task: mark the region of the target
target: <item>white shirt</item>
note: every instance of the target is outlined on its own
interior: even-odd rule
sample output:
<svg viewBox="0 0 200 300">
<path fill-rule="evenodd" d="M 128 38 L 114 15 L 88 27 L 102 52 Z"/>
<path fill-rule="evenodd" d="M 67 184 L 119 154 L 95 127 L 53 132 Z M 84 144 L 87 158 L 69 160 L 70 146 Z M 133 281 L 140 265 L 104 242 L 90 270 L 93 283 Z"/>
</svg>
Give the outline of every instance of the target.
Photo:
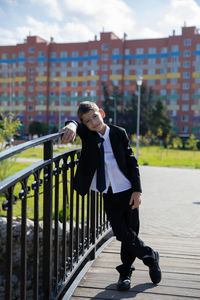
<svg viewBox="0 0 200 300">
<path fill-rule="evenodd" d="M 104 140 L 103 144 L 104 148 L 104 152 L 105 170 L 106 184 L 106 188 L 103 192 L 103 193 L 107 193 L 107 192 L 109 185 L 111 185 L 113 193 L 118 193 L 127 190 L 131 188 L 131 184 L 130 182 L 124 175 L 119 168 L 113 153 L 109 135 L 110 129 L 107 125 L 106 130 L 104 134 L 104 135 L 98 133 Z M 96 173 L 98 172 L 95 172 L 90 187 L 93 191 L 98 191 L 96 187 Z"/>
</svg>

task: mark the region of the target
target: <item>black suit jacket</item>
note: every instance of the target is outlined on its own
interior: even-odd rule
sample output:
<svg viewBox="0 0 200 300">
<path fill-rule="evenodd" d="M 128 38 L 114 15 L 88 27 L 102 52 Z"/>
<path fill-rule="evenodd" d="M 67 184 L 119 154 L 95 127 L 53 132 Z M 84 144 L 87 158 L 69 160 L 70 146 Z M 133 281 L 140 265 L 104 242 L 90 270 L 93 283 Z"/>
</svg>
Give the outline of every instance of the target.
<svg viewBox="0 0 200 300">
<path fill-rule="evenodd" d="M 82 149 L 80 158 L 74 180 L 74 187 L 81 195 L 85 195 L 88 191 L 96 169 L 97 167 L 97 163 L 100 157 L 100 151 L 98 145 L 98 140 L 99 136 L 97 132 L 90 131 L 86 126 L 80 123 L 74 122 L 77 126 L 77 133 L 80 137 L 82 141 Z M 110 133 L 109 135 L 112 148 L 115 158 L 119 167 L 122 172 L 132 184 L 133 191 L 142 192 L 140 180 L 139 167 L 136 159 L 129 144 L 129 140 L 126 131 L 122 128 L 117 126 L 109 125 L 110 129 Z"/>
</svg>

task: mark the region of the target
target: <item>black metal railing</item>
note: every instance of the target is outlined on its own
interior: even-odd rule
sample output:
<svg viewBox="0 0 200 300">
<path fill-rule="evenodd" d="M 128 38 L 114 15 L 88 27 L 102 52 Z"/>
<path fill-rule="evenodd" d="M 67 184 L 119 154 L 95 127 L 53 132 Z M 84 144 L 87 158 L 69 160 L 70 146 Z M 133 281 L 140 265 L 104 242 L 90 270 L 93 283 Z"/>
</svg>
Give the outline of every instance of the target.
<svg viewBox="0 0 200 300">
<path fill-rule="evenodd" d="M 2 206 L 2 212 L 0 216 L 0 224 L 4 224 L 6 231 L 4 235 L 4 243 L 1 236 L 0 257 L 0 299 L 20 299 L 25 300 L 29 299 L 40 300 L 61 299 L 63 294 L 69 287 L 83 265 L 89 260 L 95 258 L 96 250 L 111 230 L 104 212 L 102 196 L 89 190 L 87 196 L 83 197 L 73 190 L 73 182 L 75 170 L 79 159 L 80 149 L 70 150 L 53 155 L 54 142 L 61 136 L 57 133 L 33 140 L 4 151 L 0 153 L 0 162 L 6 159 L 11 159 L 14 155 L 39 145 L 43 145 L 43 159 L 20 171 L 0 182 L 0 199 Z"/>
</svg>

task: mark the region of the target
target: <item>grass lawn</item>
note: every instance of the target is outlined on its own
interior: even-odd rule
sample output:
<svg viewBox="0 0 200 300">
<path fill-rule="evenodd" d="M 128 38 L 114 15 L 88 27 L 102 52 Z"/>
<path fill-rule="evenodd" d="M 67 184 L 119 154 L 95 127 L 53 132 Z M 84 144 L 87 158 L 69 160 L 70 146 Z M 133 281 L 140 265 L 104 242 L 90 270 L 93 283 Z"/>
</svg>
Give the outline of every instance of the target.
<svg viewBox="0 0 200 300">
<path fill-rule="evenodd" d="M 152 147 L 140 147 L 139 150 L 139 165 L 160 166 L 177 167 L 181 167 L 200 168 L 200 151 L 185 150 L 165 149 L 162 147 L 154 146 L 150 146 Z M 134 153 L 136 154 L 136 148 L 133 148 Z"/>
</svg>

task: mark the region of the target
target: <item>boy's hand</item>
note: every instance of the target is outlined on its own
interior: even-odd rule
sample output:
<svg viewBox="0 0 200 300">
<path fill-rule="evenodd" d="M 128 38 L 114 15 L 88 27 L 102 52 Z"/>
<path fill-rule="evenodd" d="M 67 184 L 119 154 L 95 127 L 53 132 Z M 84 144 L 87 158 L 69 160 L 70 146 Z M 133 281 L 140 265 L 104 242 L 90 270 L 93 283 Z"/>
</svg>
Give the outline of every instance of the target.
<svg viewBox="0 0 200 300">
<path fill-rule="evenodd" d="M 139 192 L 133 192 L 130 199 L 129 204 L 130 205 L 132 210 L 139 207 L 141 203 L 141 193 Z"/>
<path fill-rule="evenodd" d="M 59 131 L 64 133 L 62 137 L 62 143 L 67 143 L 71 141 L 73 142 L 76 136 L 76 129 L 77 129 L 75 124 L 71 122 L 71 123 L 68 124 Z"/>
</svg>

